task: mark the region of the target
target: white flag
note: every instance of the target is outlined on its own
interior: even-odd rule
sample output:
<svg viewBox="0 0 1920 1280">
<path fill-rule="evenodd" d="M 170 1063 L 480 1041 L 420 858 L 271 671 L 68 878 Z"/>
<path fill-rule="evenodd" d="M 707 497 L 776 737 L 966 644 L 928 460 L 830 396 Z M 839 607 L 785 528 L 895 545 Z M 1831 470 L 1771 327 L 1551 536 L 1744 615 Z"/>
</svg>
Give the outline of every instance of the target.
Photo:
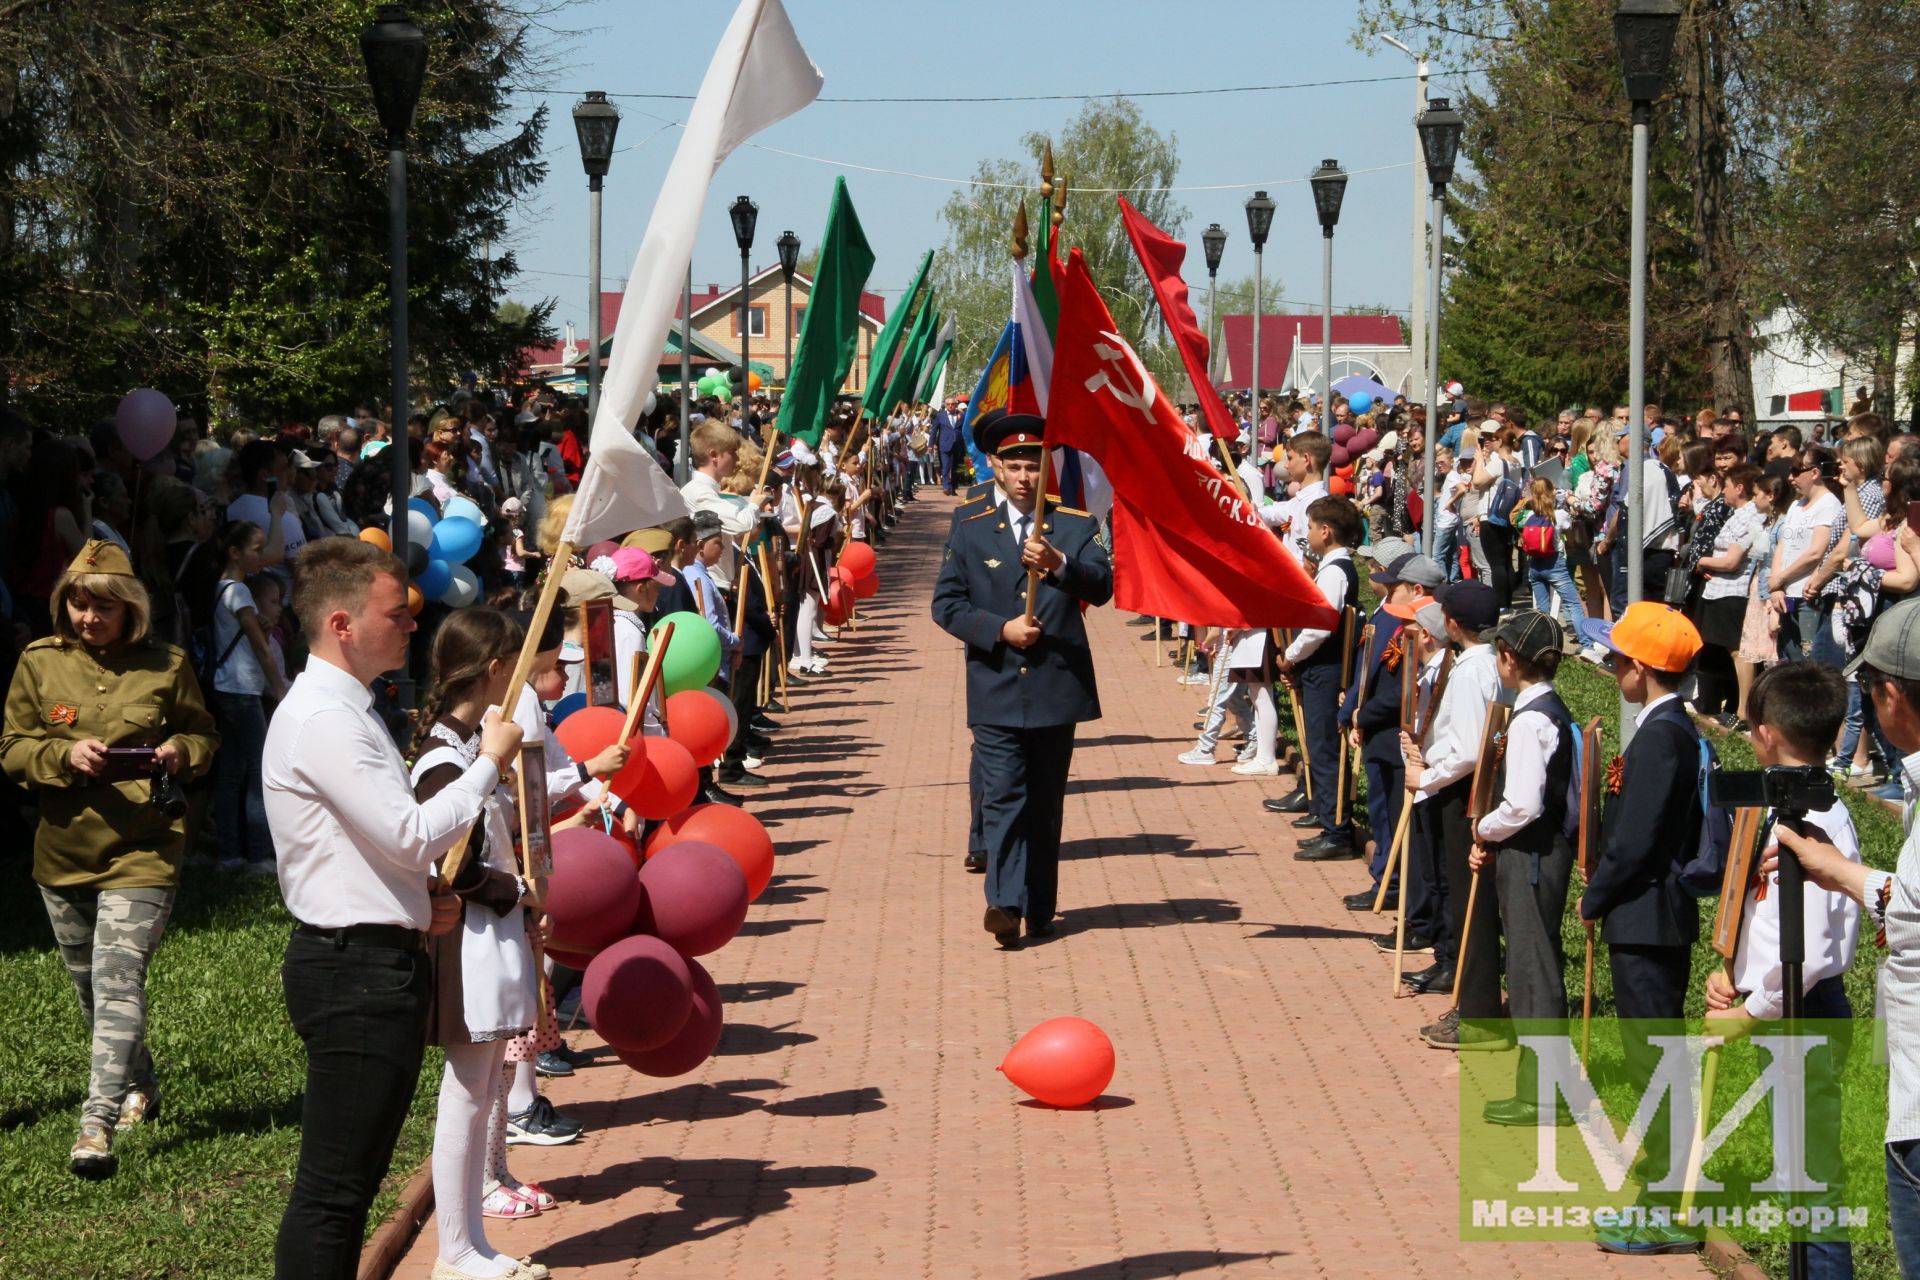
<svg viewBox="0 0 1920 1280">
<path fill-rule="evenodd" d="M 689 514 L 674 483 L 632 435 L 657 381 L 657 368 L 695 243 L 699 223 L 716 169 L 741 142 L 815 100 L 823 83 L 822 74 L 799 43 L 780 0 L 741 0 L 708 68 L 635 258 L 590 437 L 590 457 L 563 536 L 576 547 Z"/>
</svg>

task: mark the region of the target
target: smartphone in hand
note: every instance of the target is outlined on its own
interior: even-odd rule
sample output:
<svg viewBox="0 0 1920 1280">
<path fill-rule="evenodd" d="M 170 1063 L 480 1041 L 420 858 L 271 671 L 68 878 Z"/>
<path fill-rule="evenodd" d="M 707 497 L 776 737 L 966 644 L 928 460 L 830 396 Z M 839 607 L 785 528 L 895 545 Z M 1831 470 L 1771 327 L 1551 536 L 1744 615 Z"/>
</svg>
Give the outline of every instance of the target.
<svg viewBox="0 0 1920 1280">
<path fill-rule="evenodd" d="M 1920 500 L 1910 500 L 1907 507 L 1906 523 L 1911 530 L 1920 536 Z"/>
</svg>

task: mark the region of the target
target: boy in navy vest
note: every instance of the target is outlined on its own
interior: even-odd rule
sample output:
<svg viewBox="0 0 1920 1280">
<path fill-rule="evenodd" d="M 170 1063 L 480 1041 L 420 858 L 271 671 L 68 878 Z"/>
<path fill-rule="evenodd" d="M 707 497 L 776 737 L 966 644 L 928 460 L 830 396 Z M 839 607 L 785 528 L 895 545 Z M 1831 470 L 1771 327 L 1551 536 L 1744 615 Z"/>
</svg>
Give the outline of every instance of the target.
<svg viewBox="0 0 1920 1280">
<path fill-rule="evenodd" d="M 1341 693 L 1343 634 L 1338 622 L 1332 630 L 1302 629 L 1295 632 L 1277 666 L 1282 676 L 1291 680 L 1302 707 L 1312 793 L 1308 813 L 1320 833 L 1297 850 L 1296 859 L 1319 861 L 1358 858 L 1350 815 L 1337 813 L 1338 742 L 1336 720 Z M 1358 600 L 1358 577 L 1348 549 L 1359 541 L 1363 524 L 1357 508 L 1345 497 L 1329 496 L 1316 499 L 1305 510 L 1308 549 L 1319 561 L 1315 582 L 1335 613 Z"/>
<path fill-rule="evenodd" d="M 1565 1019 L 1568 1011 L 1561 927 L 1575 855 L 1567 836 L 1568 790 L 1574 775 L 1574 720 L 1552 686 L 1565 638 L 1558 622 L 1546 613 L 1529 610 L 1510 614 L 1494 631 L 1499 681 L 1516 694 L 1496 775 L 1495 806 L 1478 820 L 1468 866 L 1478 874 L 1490 866 L 1497 901 L 1506 957 L 1505 977 L 1512 1020 Z M 1535 1054 L 1523 1049 L 1517 1066 L 1516 1097 L 1488 1102 L 1482 1114 L 1492 1123 L 1529 1126 L 1542 1122 Z"/>
</svg>

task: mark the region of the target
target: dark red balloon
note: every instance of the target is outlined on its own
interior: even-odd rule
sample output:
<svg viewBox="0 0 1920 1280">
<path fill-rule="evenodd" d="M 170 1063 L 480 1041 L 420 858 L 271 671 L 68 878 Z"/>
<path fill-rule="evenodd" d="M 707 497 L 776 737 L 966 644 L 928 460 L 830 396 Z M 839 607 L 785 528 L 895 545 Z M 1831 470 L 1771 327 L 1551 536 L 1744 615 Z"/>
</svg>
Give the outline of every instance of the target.
<svg viewBox="0 0 1920 1280">
<path fill-rule="evenodd" d="M 674 1038 L 659 1048 L 646 1051 L 616 1050 L 624 1063 L 641 1074 L 662 1078 L 683 1075 L 697 1068 L 713 1055 L 723 1028 L 723 1009 L 717 987 L 710 975 L 697 961 L 689 960 L 687 964 L 692 978 L 691 1007 L 686 1023 Z"/>
<path fill-rule="evenodd" d="M 722 849 L 702 841 L 680 841 L 647 859 L 637 877 L 641 897 L 632 917 L 634 931 L 659 937 L 688 957 L 715 952 L 733 939 L 744 922 L 749 901 L 748 882 L 739 865 Z"/>
<path fill-rule="evenodd" d="M 670 1042 L 684 1027 L 692 1009 L 692 977 L 686 960 L 668 944 L 655 937 L 637 936 L 620 939 L 600 952 L 585 969 L 580 1004 L 593 1028 L 615 1049 L 642 1051 L 660 1048 Z"/>
<path fill-rule="evenodd" d="M 551 941 L 556 949 L 590 954 L 627 934 L 641 895 L 627 848 L 603 832 L 589 827 L 568 829 L 553 833 L 554 872 L 549 881 L 544 904 L 552 921 Z"/>
<path fill-rule="evenodd" d="M 738 864 L 747 878 L 750 901 L 757 899 L 774 874 L 775 846 L 764 824 L 746 810 L 730 805 L 713 803 L 693 806 L 666 820 L 648 837 L 644 847 L 645 856 L 649 859 L 683 841 L 699 841 L 719 847 Z"/>
</svg>

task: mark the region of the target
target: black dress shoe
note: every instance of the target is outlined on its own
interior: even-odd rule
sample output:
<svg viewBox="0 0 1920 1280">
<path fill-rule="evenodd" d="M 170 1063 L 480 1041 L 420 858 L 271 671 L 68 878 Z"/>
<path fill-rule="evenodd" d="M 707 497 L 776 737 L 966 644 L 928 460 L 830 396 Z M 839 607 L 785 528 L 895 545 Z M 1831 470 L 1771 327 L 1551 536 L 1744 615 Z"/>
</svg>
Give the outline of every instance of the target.
<svg viewBox="0 0 1920 1280">
<path fill-rule="evenodd" d="M 1427 936 L 1414 931 L 1408 931 L 1404 937 L 1404 942 L 1400 949 L 1405 954 L 1431 954 L 1433 950 L 1433 940 Z M 1392 955 L 1396 949 L 1396 934 L 1390 931 L 1374 937 L 1373 944 L 1381 953 Z"/>
<path fill-rule="evenodd" d="M 716 782 L 724 784 L 726 788 L 758 789 L 771 785 L 769 781 L 761 775 L 743 769 L 721 773 L 716 776 Z"/>
<path fill-rule="evenodd" d="M 706 803 L 718 803 L 738 807 L 743 806 L 741 798 L 727 791 L 715 784 L 708 784 L 701 796 L 702 801 Z"/>
<path fill-rule="evenodd" d="M 1299 814 L 1289 824 L 1292 828 L 1302 830 L 1318 828 L 1320 824 L 1319 819 L 1309 814 Z"/>
<path fill-rule="evenodd" d="M 1377 895 L 1376 890 L 1370 889 L 1348 895 L 1343 898 L 1343 903 L 1348 911 L 1372 911 Z M 1398 896 L 1389 892 L 1382 910 L 1387 911 L 1398 910 Z"/>
<path fill-rule="evenodd" d="M 983 926 L 992 935 L 1001 947 L 1011 949 L 1017 947 L 1019 941 L 1021 918 L 1018 912 L 998 906 L 989 906 L 984 913 Z"/>
<path fill-rule="evenodd" d="M 1359 860 L 1362 856 L 1361 851 L 1355 847 L 1349 838 L 1330 835 L 1324 835 L 1302 845 L 1295 853 L 1295 860 L 1314 862 L 1348 860 Z"/>
<path fill-rule="evenodd" d="M 1417 993 L 1435 993 L 1444 994 L 1450 992 L 1455 979 L 1455 964 L 1450 961 L 1442 961 L 1405 977 L 1405 985 Z"/>
<path fill-rule="evenodd" d="M 976 850 L 967 852 L 964 863 L 965 870 L 971 873 L 984 873 L 986 866 L 986 856 L 984 852 Z"/>
<path fill-rule="evenodd" d="M 1030 921 L 1027 926 L 1027 937 L 1044 939 L 1054 936 L 1056 932 L 1056 925 L 1051 921 L 1044 922 Z"/>
<path fill-rule="evenodd" d="M 779 723 L 762 713 L 754 716 L 750 722 L 750 729 L 763 734 L 771 733 L 781 728 Z"/>
<path fill-rule="evenodd" d="M 1270 812 L 1299 814 L 1308 811 L 1308 800 L 1304 789 L 1298 789 L 1284 797 L 1276 799 L 1272 798 L 1263 801 L 1263 808 Z"/>
<path fill-rule="evenodd" d="M 1488 1101 L 1483 1108 L 1483 1118 L 1490 1123 L 1520 1127 L 1538 1127 L 1548 1124 L 1561 1127 L 1572 1124 L 1572 1114 L 1563 1104 L 1556 1104 L 1550 1119 L 1538 1104 L 1524 1101 L 1518 1098 Z"/>
</svg>

